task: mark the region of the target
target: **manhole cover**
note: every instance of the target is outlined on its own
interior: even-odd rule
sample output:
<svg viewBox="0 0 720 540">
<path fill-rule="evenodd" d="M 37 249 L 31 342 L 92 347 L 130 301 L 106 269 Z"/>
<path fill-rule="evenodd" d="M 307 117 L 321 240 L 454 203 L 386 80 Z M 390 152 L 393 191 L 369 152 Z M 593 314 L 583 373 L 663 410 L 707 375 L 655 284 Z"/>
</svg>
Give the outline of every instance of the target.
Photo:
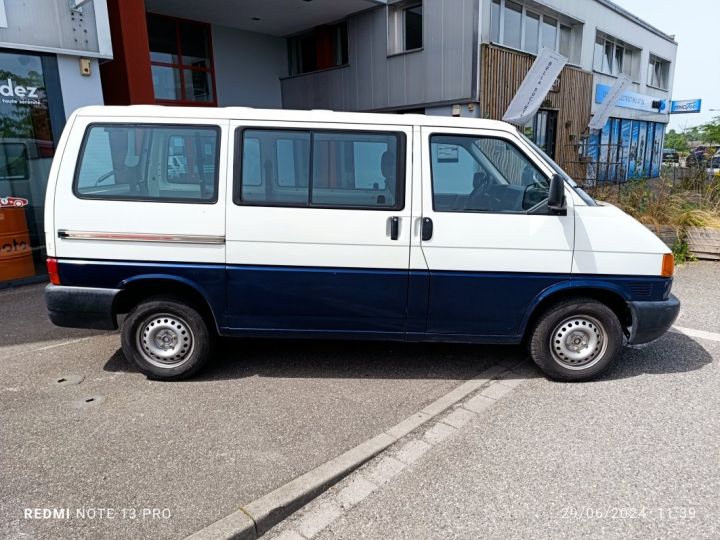
<svg viewBox="0 0 720 540">
<path fill-rule="evenodd" d="M 59 377 L 55 380 L 55 384 L 59 386 L 65 386 L 78 385 L 84 380 L 84 376 L 80 375 L 67 375 Z"/>
<path fill-rule="evenodd" d="M 99 405 L 106 401 L 106 397 L 99 395 L 92 396 L 88 396 L 84 398 L 72 402 L 72 406 L 75 408 L 85 408 L 94 407 Z"/>
</svg>

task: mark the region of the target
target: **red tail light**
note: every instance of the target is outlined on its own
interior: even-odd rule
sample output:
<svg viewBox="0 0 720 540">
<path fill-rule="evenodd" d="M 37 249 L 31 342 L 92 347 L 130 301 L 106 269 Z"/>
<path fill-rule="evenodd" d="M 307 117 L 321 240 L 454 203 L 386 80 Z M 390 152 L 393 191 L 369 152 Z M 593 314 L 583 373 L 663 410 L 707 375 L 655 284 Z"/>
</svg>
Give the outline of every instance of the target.
<svg viewBox="0 0 720 540">
<path fill-rule="evenodd" d="M 58 263 L 57 259 L 53 258 L 47 258 L 46 262 L 48 274 L 49 275 L 50 281 L 53 285 L 60 285 L 60 278 L 58 268 Z"/>
</svg>

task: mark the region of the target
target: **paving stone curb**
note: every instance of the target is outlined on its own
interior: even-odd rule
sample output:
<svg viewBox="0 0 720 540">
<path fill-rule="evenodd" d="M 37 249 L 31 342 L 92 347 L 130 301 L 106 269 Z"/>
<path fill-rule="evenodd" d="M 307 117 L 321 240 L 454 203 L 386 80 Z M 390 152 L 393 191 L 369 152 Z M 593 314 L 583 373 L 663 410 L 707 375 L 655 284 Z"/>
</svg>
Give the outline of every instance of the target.
<svg viewBox="0 0 720 540">
<path fill-rule="evenodd" d="M 525 361 L 499 364 L 491 367 L 447 393 L 417 413 L 413 414 L 396 425 L 269 493 L 243 506 L 238 510 L 189 536 L 185 540 L 255 540 L 339 481 L 412 432 L 440 415 L 472 394 L 485 387 L 489 387 L 494 380 L 504 377 L 512 381 L 520 375 L 511 371 L 517 365 L 524 365 Z M 368 481 L 363 490 L 367 492 L 370 485 L 378 485 L 401 471 L 407 464 L 395 458 L 388 458 L 398 463 L 385 463 L 386 473 L 378 471 L 377 482 Z M 321 512 L 317 518 L 322 524 L 338 509 L 334 507 Z M 470 410 L 463 409 L 464 413 L 455 414 L 455 423 L 469 419 L 466 414 L 476 414 Z M 416 444 L 406 454 L 418 458 L 425 451 L 420 451 L 421 445 Z M 441 427 L 433 438 L 425 438 L 430 445 L 435 440 L 443 440 L 446 435 Z M 287 533 L 286 538 L 308 538 L 292 531 Z M 312 523 L 302 527 L 307 533 L 316 528 Z M 453 431 L 457 429 L 443 424 Z M 506 386 L 507 391 L 513 390 Z"/>
</svg>

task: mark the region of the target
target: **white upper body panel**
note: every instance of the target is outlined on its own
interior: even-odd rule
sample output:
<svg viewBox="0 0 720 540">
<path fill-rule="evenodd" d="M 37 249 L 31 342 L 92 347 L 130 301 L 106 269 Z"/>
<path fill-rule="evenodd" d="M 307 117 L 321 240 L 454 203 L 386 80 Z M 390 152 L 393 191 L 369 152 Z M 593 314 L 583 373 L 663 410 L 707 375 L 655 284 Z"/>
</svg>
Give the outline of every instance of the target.
<svg viewBox="0 0 720 540">
<path fill-rule="evenodd" d="M 666 246 L 645 227 L 612 205 L 589 206 L 567 185 L 568 211 L 566 216 L 434 212 L 431 204 L 432 192 L 427 137 L 432 133 L 493 133 L 513 141 L 548 178 L 554 171 L 544 159 L 525 142 L 513 126 L 499 121 L 435 116 L 230 108 L 170 107 L 149 105 L 124 107 L 84 107 L 69 118 L 50 171 L 45 211 L 47 255 L 72 258 L 272 265 L 431 269 L 456 271 L 533 272 L 622 275 L 659 275 Z M 390 130 L 406 134 L 405 206 L 397 211 L 386 212 L 359 210 L 246 206 L 233 204 L 234 129 L 254 126 L 381 131 Z M 195 204 L 78 198 L 73 192 L 73 181 L 86 130 L 92 123 L 114 123 L 211 125 L 219 128 L 217 201 L 211 204 Z M 58 230 L 219 237 L 223 242 L 211 244 L 67 240 L 58 238 Z M 421 219 L 432 216 L 436 227 L 432 241 L 420 241 Z M 399 239 L 390 240 L 386 226 L 391 215 L 400 218 Z"/>
<path fill-rule="evenodd" d="M 602 203 L 597 206 L 590 207 L 586 206 L 576 208 L 575 248 L 572 273 L 583 274 L 648 275 L 660 275 L 663 255 L 670 252 L 667 246 L 646 227 L 613 205 Z"/>
</svg>

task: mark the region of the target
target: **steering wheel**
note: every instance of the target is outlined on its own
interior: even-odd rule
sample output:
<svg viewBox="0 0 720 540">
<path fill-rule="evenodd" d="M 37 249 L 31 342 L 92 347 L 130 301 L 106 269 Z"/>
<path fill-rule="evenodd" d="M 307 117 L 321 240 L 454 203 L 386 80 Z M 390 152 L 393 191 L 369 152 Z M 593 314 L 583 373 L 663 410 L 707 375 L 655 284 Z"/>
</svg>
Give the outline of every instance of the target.
<svg viewBox="0 0 720 540">
<path fill-rule="evenodd" d="M 465 210 L 479 210 L 478 204 L 483 198 L 490 184 L 490 177 L 484 169 L 475 173 L 473 177 L 473 190 L 467 197 L 465 204 Z"/>
</svg>

